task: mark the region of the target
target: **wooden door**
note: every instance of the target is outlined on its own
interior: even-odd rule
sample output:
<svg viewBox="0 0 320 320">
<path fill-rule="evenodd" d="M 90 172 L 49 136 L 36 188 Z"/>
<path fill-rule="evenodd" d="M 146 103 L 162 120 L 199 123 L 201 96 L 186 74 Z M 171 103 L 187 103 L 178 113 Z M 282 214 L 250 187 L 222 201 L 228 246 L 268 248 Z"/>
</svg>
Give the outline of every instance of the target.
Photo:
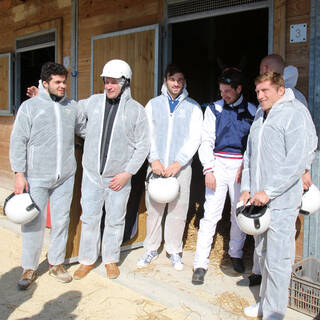
<svg viewBox="0 0 320 320">
<path fill-rule="evenodd" d="M 157 95 L 158 81 L 158 25 L 153 25 L 124 31 L 94 36 L 92 37 L 91 46 L 91 94 L 103 92 L 104 88 L 103 82 L 100 76 L 105 63 L 112 59 L 121 59 L 126 61 L 131 67 L 133 74 L 131 82 L 131 89 L 132 97 L 144 106 L 153 97 Z M 128 203 L 127 210 L 125 237 L 125 241 L 122 247 L 124 249 L 140 246 L 145 237 L 145 217 L 146 211 L 144 203 L 144 183 L 146 168 L 145 164 L 132 180 L 132 189 Z M 71 215 L 67 248 L 67 261 L 71 262 L 77 259 L 81 233 L 81 222 L 80 218 L 81 212 L 80 199 L 81 177 L 81 155 L 77 153 L 78 169 L 74 192 L 74 197 L 71 210 Z"/>
</svg>

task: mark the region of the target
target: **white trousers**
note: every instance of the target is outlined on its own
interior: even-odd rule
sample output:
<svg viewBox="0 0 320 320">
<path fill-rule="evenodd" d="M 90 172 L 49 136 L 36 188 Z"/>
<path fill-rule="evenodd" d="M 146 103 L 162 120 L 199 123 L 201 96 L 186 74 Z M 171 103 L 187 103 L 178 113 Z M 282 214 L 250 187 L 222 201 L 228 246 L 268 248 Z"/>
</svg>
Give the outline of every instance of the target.
<svg viewBox="0 0 320 320">
<path fill-rule="evenodd" d="M 237 171 L 242 163 L 242 159 L 228 159 L 216 157 L 215 170 L 214 174 L 216 179 L 216 190 L 214 191 L 206 187 L 204 210 L 204 216 L 200 221 L 200 225 L 198 233 L 197 244 L 194 262 L 194 268 L 201 268 L 208 269 L 209 257 L 212 243 L 218 221 L 221 219 L 227 193 L 228 191 L 231 203 L 231 214 L 230 212 L 231 222 L 230 237 L 228 254 L 232 257 L 241 258 L 243 253 L 242 249 L 245 241 L 246 235 L 239 228 L 235 220 L 236 205 L 240 196 L 240 184 L 236 183 L 235 179 Z"/>
<path fill-rule="evenodd" d="M 123 238 L 125 223 L 125 217 L 127 204 L 131 188 L 131 178 L 122 189 L 118 191 L 114 191 L 108 187 L 110 183 L 111 178 L 101 178 L 99 184 L 92 182 L 85 172 L 83 172 L 81 205 L 83 211 L 81 217 L 82 222 L 80 244 L 78 260 L 81 264 L 89 265 L 94 264 L 97 259 L 100 252 L 100 245 L 101 241 L 100 230 L 103 204 L 106 210 L 104 231 L 102 238 L 102 251 L 101 249 L 102 260 L 104 264 L 117 263 L 120 257 L 120 248 Z"/>
<path fill-rule="evenodd" d="M 263 319 L 272 320 L 279 320 L 284 318 L 288 301 L 288 288 L 290 280 L 293 258 L 294 260 L 295 236 L 296 230 L 295 225 L 298 214 L 298 209 L 288 209 L 278 210 L 272 209 L 271 214 L 271 221 L 269 229 L 264 233 L 255 238 L 256 252 L 259 258 L 262 274 L 262 281 L 260 289 L 260 293 Z"/>
<path fill-rule="evenodd" d="M 22 226 L 22 253 L 21 264 L 24 269 L 29 269 L 36 270 L 38 266 L 43 243 L 46 223 L 46 210 L 47 201 L 50 200 L 50 210 L 51 224 L 50 243 L 48 251 L 48 260 L 49 264 L 54 265 L 62 264 L 65 260 L 67 237 L 68 239 L 69 215 L 73 192 L 74 176 L 72 176 L 62 183 L 57 185 L 53 185 L 49 183 L 47 185 L 43 182 L 28 180 L 30 193 L 31 197 L 40 209 L 40 214 L 32 221 Z"/>
<path fill-rule="evenodd" d="M 187 212 L 188 212 L 191 176 L 191 166 L 189 165 L 181 170 L 177 176 L 180 186 L 180 191 L 178 197 L 172 202 L 168 204 L 167 214 L 165 222 L 164 231 L 165 248 L 168 254 L 180 253 L 182 250 L 183 241 L 182 240 L 185 227 Z M 164 204 L 158 203 L 149 198 L 148 192 L 146 192 L 147 222 L 147 234 L 144 243 L 144 248 L 148 251 L 152 251 L 156 250 L 160 247 L 162 240 L 162 221 L 166 205 Z M 150 167 L 148 171 L 150 173 Z"/>
</svg>

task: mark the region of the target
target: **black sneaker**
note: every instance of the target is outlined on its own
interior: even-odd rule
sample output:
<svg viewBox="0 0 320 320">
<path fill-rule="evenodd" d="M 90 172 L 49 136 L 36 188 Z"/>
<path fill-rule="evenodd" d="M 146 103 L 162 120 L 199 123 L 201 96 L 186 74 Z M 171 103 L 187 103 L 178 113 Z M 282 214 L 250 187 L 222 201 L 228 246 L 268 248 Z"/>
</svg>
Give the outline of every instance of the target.
<svg viewBox="0 0 320 320">
<path fill-rule="evenodd" d="M 25 290 L 29 288 L 32 283 L 33 283 L 36 278 L 37 275 L 35 270 L 29 269 L 25 269 L 27 270 L 23 270 L 21 277 L 18 282 L 18 288 L 21 290 Z"/>
<path fill-rule="evenodd" d="M 249 287 L 260 285 L 262 280 L 262 276 L 259 274 L 252 274 L 248 277 L 249 283 Z"/>
<path fill-rule="evenodd" d="M 239 273 L 242 273 L 246 270 L 245 269 L 243 262 L 241 258 L 237 258 L 231 257 L 231 259 L 233 267 L 234 270 Z"/>
<path fill-rule="evenodd" d="M 193 273 L 192 280 L 192 284 L 196 285 L 200 285 L 204 283 L 204 277 L 206 273 L 207 270 L 203 268 L 196 268 Z"/>
</svg>

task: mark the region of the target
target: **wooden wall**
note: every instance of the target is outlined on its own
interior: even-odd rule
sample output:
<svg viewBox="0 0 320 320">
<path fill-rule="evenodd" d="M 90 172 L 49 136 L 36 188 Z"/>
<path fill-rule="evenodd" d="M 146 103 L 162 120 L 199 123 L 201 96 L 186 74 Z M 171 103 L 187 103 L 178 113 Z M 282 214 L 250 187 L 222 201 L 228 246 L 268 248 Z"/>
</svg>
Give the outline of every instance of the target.
<svg viewBox="0 0 320 320">
<path fill-rule="evenodd" d="M 149 1 L 139 0 L 131 1 L 125 0 L 109 1 L 99 0 L 93 1 L 83 0 L 79 0 L 79 54 L 78 67 L 79 71 L 78 90 L 79 94 L 78 99 L 87 98 L 90 94 L 90 76 L 91 54 L 91 37 L 102 34 L 159 23 L 161 22 L 163 15 L 163 0 L 147 0 Z M 94 77 L 99 77 L 101 70 L 99 70 Z"/>
<path fill-rule="evenodd" d="M 297 67 L 299 71 L 299 77 L 297 87 L 306 97 L 308 101 L 309 58 L 310 21 L 310 1 L 290 0 L 274 0 L 274 53 L 280 54 L 285 60 L 287 65 L 293 65 Z M 290 25 L 295 24 L 301 24 L 306 22 L 308 26 L 307 33 L 307 42 L 290 43 Z M 302 260 L 303 256 L 304 218 L 299 216 L 296 226 L 297 230 L 296 239 L 296 261 Z"/>
</svg>

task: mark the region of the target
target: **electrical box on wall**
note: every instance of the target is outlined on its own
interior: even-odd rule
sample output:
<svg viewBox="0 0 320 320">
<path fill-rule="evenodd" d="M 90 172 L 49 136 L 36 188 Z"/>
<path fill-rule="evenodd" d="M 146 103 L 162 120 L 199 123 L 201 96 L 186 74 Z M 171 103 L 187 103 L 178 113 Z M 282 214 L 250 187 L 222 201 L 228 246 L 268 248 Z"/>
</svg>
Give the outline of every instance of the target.
<svg viewBox="0 0 320 320">
<path fill-rule="evenodd" d="M 307 40 L 307 24 L 305 23 L 303 24 L 296 24 L 290 25 L 290 43 L 306 42 Z"/>
</svg>

